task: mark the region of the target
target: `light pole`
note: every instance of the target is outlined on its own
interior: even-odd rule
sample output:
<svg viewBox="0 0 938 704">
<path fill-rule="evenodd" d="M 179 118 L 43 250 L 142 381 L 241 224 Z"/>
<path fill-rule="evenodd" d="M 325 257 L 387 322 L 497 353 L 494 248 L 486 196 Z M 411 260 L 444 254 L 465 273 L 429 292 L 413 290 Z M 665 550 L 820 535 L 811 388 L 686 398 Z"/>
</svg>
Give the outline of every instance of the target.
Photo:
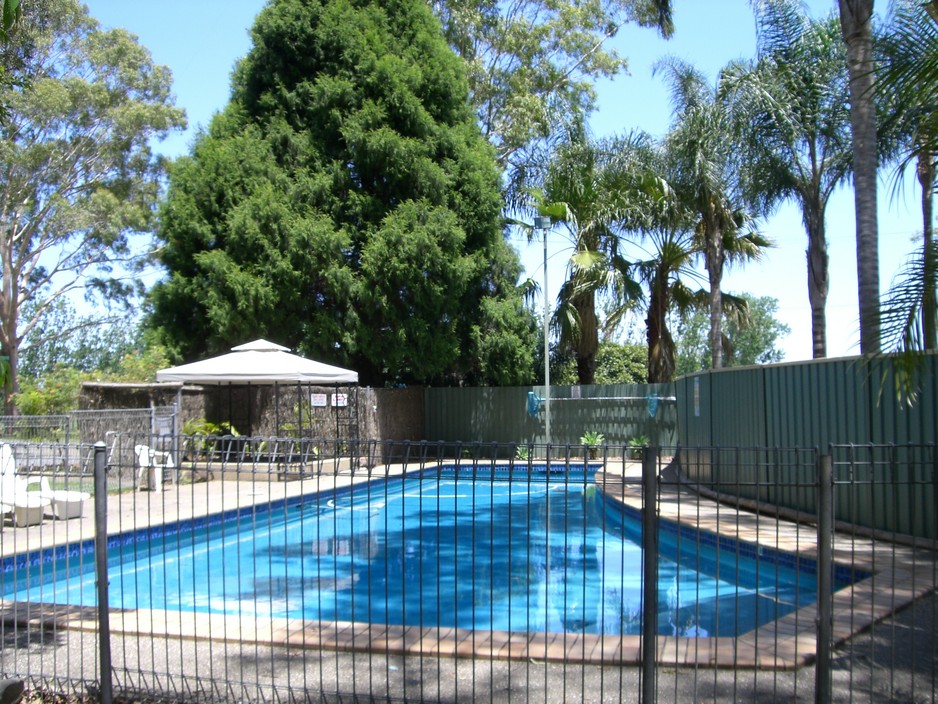
<svg viewBox="0 0 938 704">
<path fill-rule="evenodd" d="M 544 245 L 543 250 L 544 282 L 543 286 L 544 304 L 544 347 L 545 411 L 545 429 L 546 445 L 550 445 L 550 385 L 549 362 L 549 341 L 548 337 L 549 325 L 548 271 L 547 240 L 547 234 L 551 224 L 550 218 L 546 216 L 534 216 L 534 228 L 543 230 Z"/>
</svg>

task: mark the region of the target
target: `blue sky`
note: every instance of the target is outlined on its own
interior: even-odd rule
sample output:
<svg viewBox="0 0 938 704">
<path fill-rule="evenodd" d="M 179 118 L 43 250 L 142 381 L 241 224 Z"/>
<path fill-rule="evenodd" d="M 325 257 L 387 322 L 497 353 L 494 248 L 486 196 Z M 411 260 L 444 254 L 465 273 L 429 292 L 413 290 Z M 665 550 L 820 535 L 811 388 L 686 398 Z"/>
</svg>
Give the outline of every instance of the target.
<svg viewBox="0 0 938 704">
<path fill-rule="evenodd" d="M 208 124 L 213 114 L 224 106 L 229 97 L 230 73 L 236 61 L 250 49 L 248 31 L 264 0 L 163 0 L 159 3 L 136 0 L 85 0 L 91 15 L 107 27 L 124 27 L 136 34 L 157 63 L 168 65 L 173 72 L 175 101 L 188 112 L 189 130 L 166 140 L 158 148 L 170 157 L 186 153 L 197 128 Z M 629 60 L 630 73 L 599 84 L 599 107 L 590 124 L 597 137 L 641 129 L 659 137 L 666 132 L 670 119 L 669 95 L 661 78 L 652 76 L 652 64 L 664 56 L 673 55 L 690 61 L 712 79 L 726 62 L 754 55 L 756 33 L 748 0 L 675 0 L 675 37 L 665 42 L 652 30 L 626 26 L 612 41 L 616 49 Z M 726 291 L 778 298 L 778 316 L 793 332 L 780 344 L 787 361 L 811 358 L 810 311 L 807 298 L 805 251 L 807 241 L 798 209 L 786 205 L 761 225 L 761 230 L 778 244 L 764 262 L 728 272 L 723 282 Z M 827 307 L 829 356 L 858 353 L 855 237 L 852 189 L 841 188 L 828 206 L 827 222 L 831 267 L 831 289 Z M 915 236 L 921 232 L 917 189 L 910 184 L 897 196 L 885 173 L 880 186 L 880 255 L 881 286 L 887 287 L 897 269 L 916 245 Z M 548 288 L 552 301 L 562 280 L 570 249 L 559 229 L 548 236 Z M 521 237 L 511 241 L 519 250 L 528 275 L 543 280 L 543 244 L 527 245 Z M 808 5 L 814 17 L 835 11 L 835 0 L 811 0 Z"/>
</svg>

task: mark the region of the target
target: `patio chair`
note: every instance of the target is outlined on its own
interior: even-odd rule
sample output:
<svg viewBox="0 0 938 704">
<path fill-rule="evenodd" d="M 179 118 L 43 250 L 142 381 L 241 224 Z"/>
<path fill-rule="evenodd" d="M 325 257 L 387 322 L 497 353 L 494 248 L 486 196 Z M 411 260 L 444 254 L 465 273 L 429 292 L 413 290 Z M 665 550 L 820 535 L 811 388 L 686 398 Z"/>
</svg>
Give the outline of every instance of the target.
<svg viewBox="0 0 938 704">
<path fill-rule="evenodd" d="M 171 452 L 155 450 L 147 445 L 136 445 L 134 449 L 137 466 L 137 486 L 138 490 L 162 491 L 163 478 L 165 470 L 174 470 L 175 466 Z"/>
<path fill-rule="evenodd" d="M 84 503 L 91 498 L 91 494 L 87 492 L 63 489 L 52 489 L 47 477 L 41 477 L 39 481 L 40 485 L 39 496 L 49 500 L 52 508 L 52 514 L 54 518 L 62 520 L 81 517 L 83 512 Z"/>
<path fill-rule="evenodd" d="M 0 476 L 7 475 L 7 474 L 14 475 L 16 471 L 15 458 L 13 454 L 12 448 L 9 444 L 5 443 L 0 446 Z"/>
<path fill-rule="evenodd" d="M 14 525 L 18 527 L 41 524 L 43 520 L 45 508 L 50 505 L 51 500 L 42 496 L 36 491 L 29 491 L 28 488 L 31 483 L 18 476 L 13 472 L 5 472 L 0 477 L 0 504 L 12 507 L 13 521 Z"/>
<path fill-rule="evenodd" d="M 65 519 L 82 516 L 84 502 L 90 498 L 90 493 L 78 491 L 52 489 L 47 477 L 25 478 L 17 473 L 15 458 L 9 444 L 3 444 L 0 448 L 0 472 L 5 481 L 5 494 L 26 494 L 25 501 L 27 505 L 20 513 L 35 507 L 37 497 L 45 501 L 41 507 L 52 506 L 52 516 L 58 519 Z M 38 492 L 30 491 L 30 487 L 37 484 L 39 488 Z"/>
</svg>

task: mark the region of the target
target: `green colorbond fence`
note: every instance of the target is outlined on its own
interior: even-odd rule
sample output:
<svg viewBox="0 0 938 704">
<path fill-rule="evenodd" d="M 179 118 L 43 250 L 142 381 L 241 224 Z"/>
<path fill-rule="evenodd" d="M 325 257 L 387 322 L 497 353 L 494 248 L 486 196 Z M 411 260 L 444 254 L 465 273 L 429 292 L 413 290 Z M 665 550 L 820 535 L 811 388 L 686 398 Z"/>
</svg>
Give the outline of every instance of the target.
<svg viewBox="0 0 938 704">
<path fill-rule="evenodd" d="M 803 463 L 790 460 L 797 451 L 780 448 L 818 449 L 833 454 L 836 481 L 852 487 L 835 493 L 836 519 L 880 530 L 938 539 L 938 458 L 935 447 L 938 437 L 938 355 L 930 355 L 919 398 L 912 407 L 904 406 L 896 397 L 889 358 L 864 363 L 859 357 L 703 372 L 679 379 L 675 384 L 682 470 L 691 481 L 703 481 L 729 494 L 811 513 L 816 511 L 816 479 L 813 472 L 805 472 Z M 755 448 L 769 449 L 769 455 Z"/>
<path fill-rule="evenodd" d="M 709 371 L 681 378 L 675 383 L 680 441 L 684 447 L 826 447 L 831 444 L 938 443 L 938 354 L 927 357 L 928 370 L 920 396 L 912 409 L 897 402 L 888 358 L 864 364 L 860 357 Z"/>
<path fill-rule="evenodd" d="M 638 435 L 647 436 L 651 445 L 672 446 L 677 443 L 677 420 L 673 386 L 669 384 L 621 384 L 586 386 L 552 386 L 550 407 L 551 423 L 551 443 L 557 445 L 579 445 L 584 431 L 602 432 L 608 445 L 622 445 Z M 427 440 L 444 442 L 477 441 L 524 444 L 541 444 L 545 443 L 546 405 L 543 401 L 533 417 L 528 411 L 528 393 L 532 391 L 541 399 L 545 396 L 544 387 L 505 387 L 501 388 L 431 388 L 426 391 L 426 436 Z M 658 398 L 657 404 L 648 402 L 650 398 Z"/>
</svg>

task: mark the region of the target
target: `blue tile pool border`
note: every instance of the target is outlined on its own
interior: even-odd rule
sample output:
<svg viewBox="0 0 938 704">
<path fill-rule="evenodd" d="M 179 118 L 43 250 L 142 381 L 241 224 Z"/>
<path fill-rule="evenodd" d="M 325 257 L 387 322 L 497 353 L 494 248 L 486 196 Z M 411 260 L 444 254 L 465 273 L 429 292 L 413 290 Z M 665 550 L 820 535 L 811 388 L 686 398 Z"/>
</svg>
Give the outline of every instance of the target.
<svg viewBox="0 0 938 704">
<path fill-rule="evenodd" d="M 742 558 L 803 573 L 813 577 L 817 577 L 817 559 L 806 555 L 802 555 L 723 535 L 694 526 L 659 516 L 658 523 L 660 531 L 671 536 L 678 541 L 686 541 L 692 544 L 707 547 L 719 553 L 724 551 Z M 871 577 L 871 572 L 848 564 L 833 562 L 833 576 L 835 589 L 839 589 Z M 628 517 L 641 522 L 642 518 L 642 510 L 619 500 L 603 491 L 604 500 Z"/>
</svg>

